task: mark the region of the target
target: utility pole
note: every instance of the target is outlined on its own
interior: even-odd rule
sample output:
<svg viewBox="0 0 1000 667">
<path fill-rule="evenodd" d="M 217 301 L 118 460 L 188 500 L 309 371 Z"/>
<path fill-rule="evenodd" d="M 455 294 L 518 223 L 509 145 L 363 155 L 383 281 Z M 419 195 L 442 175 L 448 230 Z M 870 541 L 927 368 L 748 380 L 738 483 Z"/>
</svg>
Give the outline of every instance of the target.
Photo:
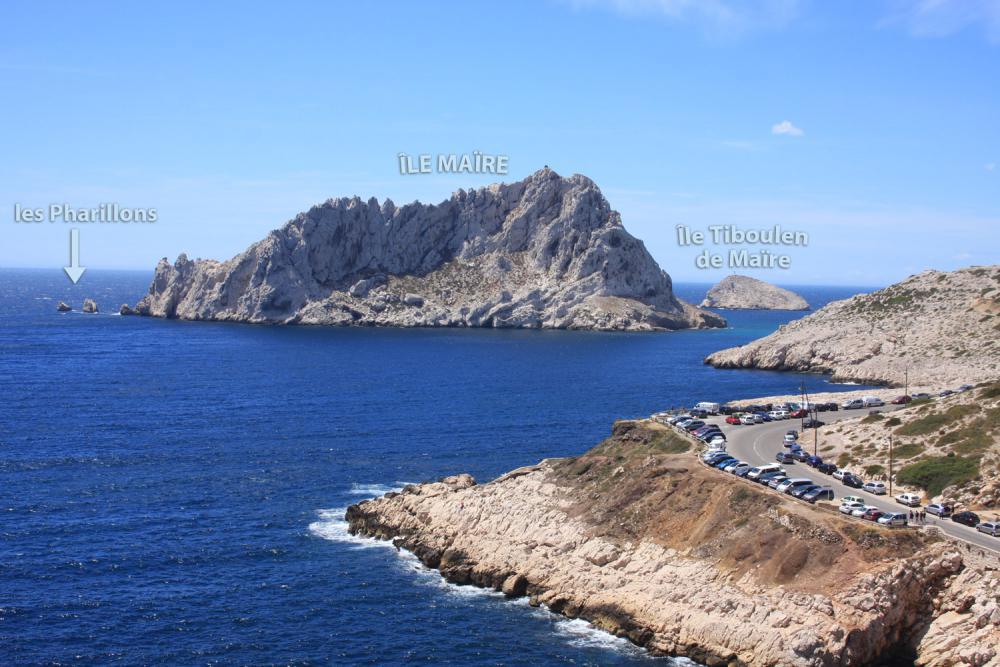
<svg viewBox="0 0 1000 667">
<path fill-rule="evenodd" d="M 888 475 L 889 487 L 889 495 L 892 496 L 893 470 L 893 443 L 891 433 L 889 436 L 889 471 Z"/>
<path fill-rule="evenodd" d="M 904 395 L 909 396 L 908 387 L 908 364 L 905 368 L 904 373 Z"/>
</svg>

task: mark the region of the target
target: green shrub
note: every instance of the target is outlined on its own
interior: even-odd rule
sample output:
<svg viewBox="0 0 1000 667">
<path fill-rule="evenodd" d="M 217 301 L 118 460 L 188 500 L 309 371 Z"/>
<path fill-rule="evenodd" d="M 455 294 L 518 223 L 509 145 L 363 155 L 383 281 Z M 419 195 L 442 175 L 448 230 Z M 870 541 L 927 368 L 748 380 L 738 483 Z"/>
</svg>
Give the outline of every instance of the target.
<svg viewBox="0 0 1000 667">
<path fill-rule="evenodd" d="M 878 464 L 874 464 L 865 467 L 864 472 L 869 476 L 882 475 L 885 471 L 884 466 Z"/>
<path fill-rule="evenodd" d="M 900 419 L 894 416 L 885 421 L 884 427 L 892 427 L 900 425 L 902 423 Z"/>
<path fill-rule="evenodd" d="M 923 488 L 932 497 L 938 495 L 945 488 L 954 484 L 961 484 L 976 478 L 979 472 L 978 462 L 972 459 L 952 456 L 928 458 L 906 466 L 900 470 L 896 477 L 898 482 Z"/>
<path fill-rule="evenodd" d="M 943 412 L 930 414 L 910 422 L 896 429 L 895 433 L 903 436 L 926 435 L 937 431 L 959 420 L 980 410 L 979 406 L 972 404 L 960 404 L 952 406 Z"/>
<path fill-rule="evenodd" d="M 907 443 L 893 447 L 893 457 L 899 459 L 907 459 L 912 458 L 922 453 L 926 449 L 923 445 L 912 443 Z"/>
<path fill-rule="evenodd" d="M 980 399 L 991 399 L 1000 397 L 1000 382 L 996 382 L 982 388 L 978 395 Z"/>
<path fill-rule="evenodd" d="M 875 413 L 869 415 L 862 419 L 862 423 L 872 423 L 883 420 L 884 416 L 880 413 Z"/>
</svg>

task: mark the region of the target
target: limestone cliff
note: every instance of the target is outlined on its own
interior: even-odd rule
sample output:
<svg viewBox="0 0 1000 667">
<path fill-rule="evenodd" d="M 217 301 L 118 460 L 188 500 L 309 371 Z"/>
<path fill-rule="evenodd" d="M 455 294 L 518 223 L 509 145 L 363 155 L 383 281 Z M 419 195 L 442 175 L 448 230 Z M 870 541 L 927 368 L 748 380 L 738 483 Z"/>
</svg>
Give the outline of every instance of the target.
<svg viewBox="0 0 1000 667">
<path fill-rule="evenodd" d="M 658 653 L 686 656 L 711 665 L 866 665 L 908 660 L 927 665 L 997 665 L 1000 640 L 997 561 L 995 555 L 979 555 L 911 529 L 891 529 L 844 519 L 832 508 L 813 507 L 767 491 L 750 482 L 708 470 L 687 450 L 688 442 L 670 430 L 648 422 L 618 422 L 610 438 L 580 458 L 542 461 L 479 486 L 466 474 L 412 487 L 347 508 L 351 532 L 394 541 L 453 582 L 494 588 L 571 617 L 580 617 Z"/>
<path fill-rule="evenodd" d="M 907 372 L 911 385 L 947 387 L 990 380 L 1000 376 L 1000 357 L 996 348 L 1000 326 L 1000 266 L 972 267 L 951 272 L 926 271 L 882 290 L 831 303 L 816 312 L 780 327 L 776 332 L 745 345 L 712 353 L 704 361 L 719 368 L 752 368 L 832 373 L 833 379 L 902 386 Z"/>
<path fill-rule="evenodd" d="M 673 293 L 670 277 L 659 268 L 641 242 L 624 230 L 618 213 L 612 210 L 595 183 L 580 174 L 565 179 L 546 167 L 520 182 L 458 192 L 438 206 L 416 202 L 397 208 L 391 200 L 332 199 L 303 213 L 229 261 L 190 260 L 182 254 L 172 266 L 165 258 L 157 267 L 149 293 L 135 308 L 140 314 L 172 318 L 292 324 L 501 327 L 638 330 L 726 326 L 723 318 L 680 301 Z"/>
<path fill-rule="evenodd" d="M 791 291 L 751 277 L 739 275 L 730 275 L 711 288 L 700 306 L 706 308 L 766 310 L 809 310 L 809 303 L 799 295 Z"/>
</svg>

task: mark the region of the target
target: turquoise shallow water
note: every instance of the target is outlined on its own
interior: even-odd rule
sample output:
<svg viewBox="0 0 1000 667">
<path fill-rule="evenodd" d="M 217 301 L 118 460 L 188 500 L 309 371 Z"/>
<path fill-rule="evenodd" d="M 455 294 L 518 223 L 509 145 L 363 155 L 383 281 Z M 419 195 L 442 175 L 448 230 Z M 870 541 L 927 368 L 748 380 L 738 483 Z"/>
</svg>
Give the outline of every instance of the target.
<svg viewBox="0 0 1000 667">
<path fill-rule="evenodd" d="M 514 331 L 336 329 L 195 323 L 55 312 L 61 298 L 77 307 L 90 295 L 108 312 L 146 292 L 149 273 L 91 271 L 74 287 L 58 271 L 0 271 L 0 511 L 0 663 L 202 663 L 379 664 L 409 662 L 471 664 L 627 664 L 652 662 L 645 653 L 616 638 L 494 594 L 449 585 L 395 549 L 347 536 L 341 517 L 345 505 L 396 486 L 466 471 L 483 480 L 545 457 L 580 453 L 606 435 L 613 420 L 698 401 L 795 392 L 801 380 L 811 389 L 835 389 L 823 377 L 748 371 L 717 371 L 700 363 L 706 353 L 766 334 L 801 313 L 729 312 L 730 330 L 644 334 Z M 816 305 L 864 290 L 802 287 L 802 294 Z M 699 301 L 708 285 L 677 285 L 680 295 Z"/>
</svg>

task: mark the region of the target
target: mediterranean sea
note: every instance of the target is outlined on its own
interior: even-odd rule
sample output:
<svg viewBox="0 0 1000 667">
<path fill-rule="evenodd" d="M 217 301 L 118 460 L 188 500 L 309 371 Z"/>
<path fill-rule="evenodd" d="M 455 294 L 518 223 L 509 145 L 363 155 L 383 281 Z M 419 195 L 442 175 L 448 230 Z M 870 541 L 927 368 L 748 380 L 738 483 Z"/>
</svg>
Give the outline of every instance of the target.
<svg viewBox="0 0 1000 667">
<path fill-rule="evenodd" d="M 117 316 L 119 304 L 134 304 L 148 289 L 150 272 L 103 272 L 91 268 L 76 286 L 59 271 L 0 269 L 0 664 L 563 664 L 632 665 L 656 661 L 625 641 L 494 593 L 450 585 L 389 545 L 348 536 L 342 516 L 346 505 L 404 484 L 467 471 L 482 481 L 542 458 L 580 454 L 608 434 L 613 421 L 700 401 L 797 392 L 800 381 L 813 390 L 837 390 L 821 376 L 713 369 L 702 364 L 705 354 L 763 336 L 804 312 L 725 311 L 730 329 L 646 334 L 544 331 L 274 327 Z M 816 307 L 867 288 L 793 287 Z M 679 296 L 698 303 L 710 285 L 678 284 Z M 95 298 L 102 312 L 90 315 L 78 312 L 84 297 Z M 60 299 L 76 311 L 56 313 Z"/>
</svg>

